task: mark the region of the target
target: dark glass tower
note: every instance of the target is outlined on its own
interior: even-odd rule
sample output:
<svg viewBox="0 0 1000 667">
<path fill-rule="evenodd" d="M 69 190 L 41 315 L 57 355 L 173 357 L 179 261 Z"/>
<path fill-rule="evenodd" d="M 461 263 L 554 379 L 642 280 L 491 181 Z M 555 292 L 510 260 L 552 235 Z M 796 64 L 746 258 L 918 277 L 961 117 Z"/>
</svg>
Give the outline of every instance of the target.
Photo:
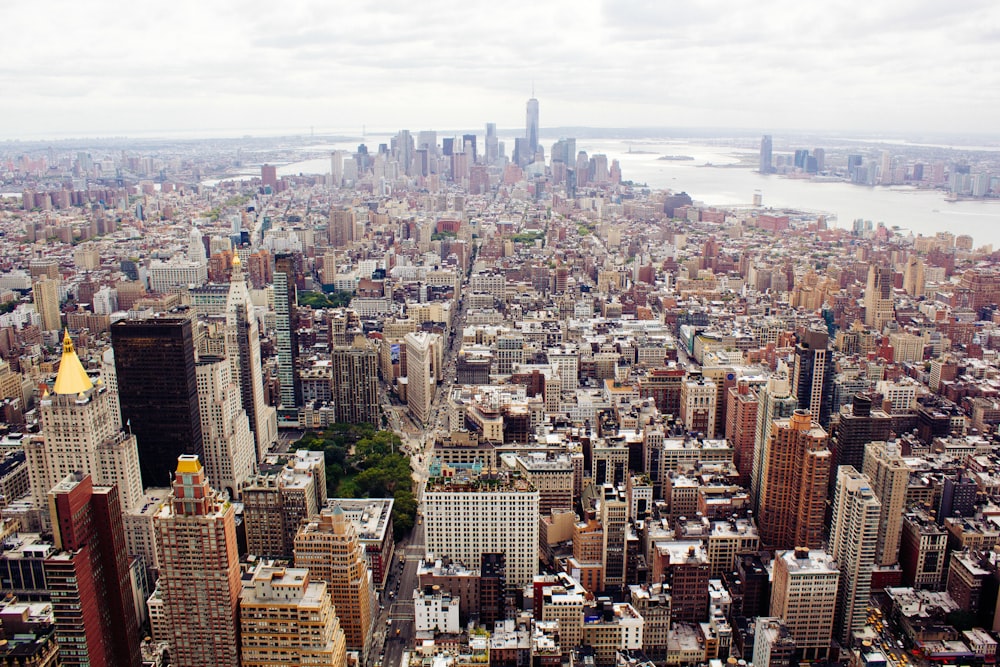
<svg viewBox="0 0 1000 667">
<path fill-rule="evenodd" d="M 297 408 L 302 405 L 301 386 L 298 382 L 296 364 L 299 352 L 296 317 L 296 308 L 295 257 L 291 254 L 278 254 L 275 258 L 274 283 L 274 297 L 276 320 L 276 339 L 278 355 L 278 375 L 280 383 L 280 398 L 279 419 L 285 421 L 293 421 L 297 419 Z"/>
<path fill-rule="evenodd" d="M 813 418 L 825 429 L 830 423 L 832 407 L 832 393 L 834 374 L 832 351 L 829 347 L 829 334 L 824 330 L 811 329 L 804 333 L 795 349 L 792 390 L 797 400 L 799 409 L 809 410 Z"/>
<path fill-rule="evenodd" d="M 122 419 L 126 426 L 137 438 L 143 486 L 164 486 L 170 483 L 180 454 L 203 455 L 203 444 L 198 396 L 192 322 L 184 317 L 160 317 L 141 320 L 121 320 L 111 327 Z"/>
</svg>

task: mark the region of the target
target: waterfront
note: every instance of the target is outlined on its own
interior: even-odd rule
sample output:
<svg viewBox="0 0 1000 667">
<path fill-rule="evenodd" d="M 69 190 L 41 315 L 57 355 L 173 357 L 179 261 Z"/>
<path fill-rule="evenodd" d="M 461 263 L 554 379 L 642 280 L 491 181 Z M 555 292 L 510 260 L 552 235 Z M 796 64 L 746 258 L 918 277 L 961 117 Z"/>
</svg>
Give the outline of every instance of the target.
<svg viewBox="0 0 1000 667">
<path fill-rule="evenodd" d="M 823 182 L 759 174 L 755 169 L 737 165 L 755 160 L 756 151 L 737 141 L 715 143 L 659 140 L 588 139 L 577 141 L 577 148 L 590 154 L 601 153 L 620 161 L 623 178 L 655 188 L 687 192 L 696 201 L 719 206 L 750 206 L 755 192 L 761 192 L 764 207 L 789 208 L 836 215 L 830 226 L 850 228 L 854 220 L 860 218 L 926 236 L 942 231 L 971 235 L 977 247 L 988 244 L 1000 249 L 1000 201 L 980 200 L 947 201 L 943 190 L 919 189 L 907 186 L 869 187 L 840 182 Z M 289 162 L 278 167 L 278 176 L 330 172 L 330 157 L 326 156 Z M 300 150 L 307 154 L 319 151 L 341 150 L 350 153 L 357 149 L 357 142 L 302 146 Z M 391 139 L 387 136 L 368 136 L 366 142 L 372 152 Z M 662 155 L 689 156 L 694 160 L 660 160 Z M 243 170 L 247 176 L 260 174 L 255 167 Z M 503 137 L 509 152 L 514 142 L 508 137 Z"/>
</svg>

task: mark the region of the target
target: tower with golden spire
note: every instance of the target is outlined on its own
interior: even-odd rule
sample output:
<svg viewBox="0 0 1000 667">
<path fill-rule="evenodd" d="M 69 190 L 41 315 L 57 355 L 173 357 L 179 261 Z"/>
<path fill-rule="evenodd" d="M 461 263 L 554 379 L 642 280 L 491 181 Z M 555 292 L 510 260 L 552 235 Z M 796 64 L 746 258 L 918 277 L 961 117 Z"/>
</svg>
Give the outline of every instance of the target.
<svg viewBox="0 0 1000 667">
<path fill-rule="evenodd" d="M 122 430 L 115 394 L 100 381 L 91 380 L 79 358 L 67 330 L 64 336 L 62 357 L 52 390 L 45 392 L 40 402 L 41 433 L 25 446 L 29 471 L 32 498 L 37 508 L 46 508 L 48 492 L 67 476 L 78 472 L 91 475 L 96 485 L 105 486 L 116 485 L 121 509 L 126 513 L 141 503 L 142 493 L 137 444 L 134 436 Z"/>
<path fill-rule="evenodd" d="M 277 441 L 277 420 L 275 408 L 266 404 L 263 391 L 263 379 L 258 322 L 253 310 L 239 255 L 234 254 L 230 287 L 227 299 L 225 345 L 226 356 L 232 366 L 232 375 L 239 385 L 242 406 L 248 417 L 256 445 L 256 460 L 260 461 L 273 443 Z"/>
</svg>

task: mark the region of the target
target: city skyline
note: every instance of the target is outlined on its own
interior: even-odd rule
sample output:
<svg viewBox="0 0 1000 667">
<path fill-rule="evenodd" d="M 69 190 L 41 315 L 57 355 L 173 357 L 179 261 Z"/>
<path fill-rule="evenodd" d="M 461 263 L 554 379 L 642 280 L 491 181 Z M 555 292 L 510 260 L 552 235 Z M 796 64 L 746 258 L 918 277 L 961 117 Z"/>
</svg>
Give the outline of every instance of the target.
<svg viewBox="0 0 1000 667">
<path fill-rule="evenodd" d="M 52 0 L 8 8 L 9 37 L 0 82 L 20 93 L 0 101 L 5 137 L 204 132 L 213 128 L 252 133 L 278 128 L 316 128 L 477 127 L 489 119 L 505 129 L 522 126 L 518 111 L 532 91 L 544 103 L 543 127 L 578 125 L 604 127 L 727 127 L 888 131 L 951 131 L 988 132 L 1000 106 L 1000 76 L 985 65 L 1000 45 L 992 26 L 999 11 L 988 2 L 975 2 L 956 9 L 923 3 L 847 3 L 838 9 L 795 5 L 779 0 L 720 11 L 707 2 L 679 9 L 634 2 L 511 7 L 509 15 L 530 14 L 534 31 L 546 39 L 512 40 L 507 30 L 480 30 L 473 39 L 452 27 L 492 25 L 495 17 L 483 6 L 402 7 L 355 8 L 347 15 L 327 12 L 319 6 L 295 5 L 278 15 L 232 4 L 151 10 L 138 19 L 118 11 L 57 5 Z M 73 30 L 54 29 L 40 35 L 32 28 L 56 14 Z M 406 104 L 385 104 L 386 95 Z M 795 35 L 810 36 L 795 47 Z"/>
</svg>

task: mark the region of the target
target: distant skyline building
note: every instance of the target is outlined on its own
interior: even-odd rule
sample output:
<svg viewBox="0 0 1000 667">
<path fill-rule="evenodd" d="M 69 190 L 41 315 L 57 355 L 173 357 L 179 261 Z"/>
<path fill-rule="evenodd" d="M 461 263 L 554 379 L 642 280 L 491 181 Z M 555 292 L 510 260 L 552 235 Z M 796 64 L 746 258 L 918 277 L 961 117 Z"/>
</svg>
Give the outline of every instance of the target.
<svg viewBox="0 0 1000 667">
<path fill-rule="evenodd" d="M 763 135 L 761 140 L 759 166 L 759 173 L 764 174 L 768 174 L 774 171 L 773 165 L 772 148 L 772 135 Z"/>
<path fill-rule="evenodd" d="M 526 130 L 525 137 L 527 141 L 527 149 L 530 157 L 529 162 L 533 157 L 539 145 L 539 101 L 533 96 L 527 101 L 526 108 Z"/>
</svg>

